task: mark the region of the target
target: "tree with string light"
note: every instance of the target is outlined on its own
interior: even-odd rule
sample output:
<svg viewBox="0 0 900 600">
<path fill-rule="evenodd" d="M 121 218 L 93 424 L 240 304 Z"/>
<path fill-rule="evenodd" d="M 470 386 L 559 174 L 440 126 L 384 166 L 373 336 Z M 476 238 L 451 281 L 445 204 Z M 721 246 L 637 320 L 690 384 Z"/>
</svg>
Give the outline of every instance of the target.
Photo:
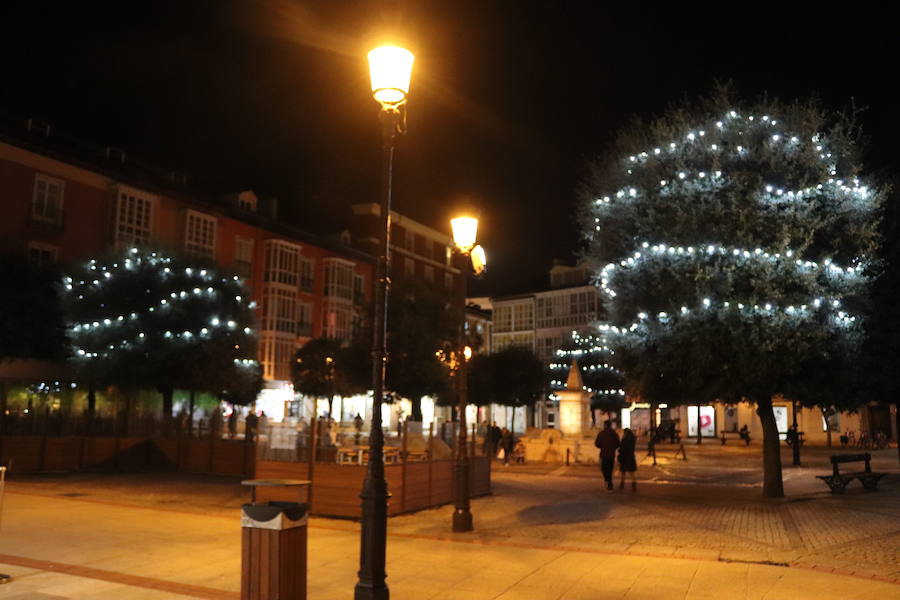
<svg viewBox="0 0 900 600">
<path fill-rule="evenodd" d="M 238 277 L 219 274 L 212 266 L 197 265 L 196 261 L 168 253 L 132 248 L 123 253 L 89 261 L 64 278 L 63 283 L 72 359 L 77 370 L 92 386 L 115 385 L 125 389 L 147 388 L 158 390 L 162 396 L 162 415 L 165 428 L 170 428 L 174 389 L 201 390 L 250 402 L 262 387 L 259 366 L 255 359 L 257 346 L 253 313 L 254 303 L 249 301 L 247 289 Z"/>
<path fill-rule="evenodd" d="M 765 99 L 749 105 L 734 101 L 729 90 L 719 90 L 706 99 L 669 112 L 651 124 L 639 124 L 619 137 L 611 157 L 593 162 L 581 222 L 611 320 L 602 328 L 616 352 L 614 363 L 626 376 L 626 390 L 652 402 L 685 403 L 750 401 L 756 405 L 764 436 L 764 496 L 783 496 L 778 432 L 771 398 L 780 394 L 809 406 L 826 402 L 848 410 L 859 404 L 852 370 L 858 355 L 870 284 L 870 264 L 879 246 L 878 216 L 885 192 L 862 175 L 858 129 L 851 115 L 827 113 L 814 103 L 782 103 Z"/>
<path fill-rule="evenodd" d="M 552 393 L 566 388 L 568 374 L 574 359 L 578 364 L 584 384 L 591 396 L 591 409 L 606 412 L 616 412 L 627 406 L 624 388 L 624 381 L 621 373 L 613 364 L 614 351 L 607 342 L 605 334 L 583 334 L 573 331 L 572 335 L 555 353 L 554 361 L 550 364 L 549 375 L 549 388 Z"/>
</svg>

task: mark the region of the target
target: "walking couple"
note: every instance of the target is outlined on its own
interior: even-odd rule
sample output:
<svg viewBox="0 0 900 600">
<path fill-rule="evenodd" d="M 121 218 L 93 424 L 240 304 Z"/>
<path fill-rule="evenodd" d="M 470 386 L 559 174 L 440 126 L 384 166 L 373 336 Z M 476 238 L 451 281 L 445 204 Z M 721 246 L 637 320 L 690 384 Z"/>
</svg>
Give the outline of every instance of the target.
<svg viewBox="0 0 900 600">
<path fill-rule="evenodd" d="M 636 491 L 636 471 L 637 467 L 635 455 L 635 447 L 636 439 L 634 434 L 629 428 L 625 428 L 621 440 L 616 432 L 612 427 L 612 422 L 608 420 L 604 422 L 602 431 L 597 435 L 595 446 L 600 449 L 600 467 L 609 493 L 613 492 L 613 478 L 614 464 L 616 460 L 616 452 L 618 448 L 618 461 L 621 474 L 620 489 L 624 489 L 626 474 L 630 474 L 632 486 L 632 491 Z"/>
</svg>

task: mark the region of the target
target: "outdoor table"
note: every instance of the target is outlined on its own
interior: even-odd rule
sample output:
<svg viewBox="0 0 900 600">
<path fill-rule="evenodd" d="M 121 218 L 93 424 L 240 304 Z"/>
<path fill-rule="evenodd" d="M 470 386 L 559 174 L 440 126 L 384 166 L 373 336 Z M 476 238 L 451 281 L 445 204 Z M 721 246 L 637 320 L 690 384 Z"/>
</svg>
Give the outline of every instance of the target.
<svg viewBox="0 0 900 600">
<path fill-rule="evenodd" d="M 307 488 L 311 485 L 311 481 L 307 480 L 287 479 L 251 479 L 241 481 L 242 485 L 251 487 L 251 502 L 256 504 L 256 493 L 257 487 L 292 487 Z"/>
<path fill-rule="evenodd" d="M 359 447 L 342 447 L 337 450 L 336 461 L 340 464 L 345 464 L 357 462 L 361 462 L 361 452 Z"/>
</svg>

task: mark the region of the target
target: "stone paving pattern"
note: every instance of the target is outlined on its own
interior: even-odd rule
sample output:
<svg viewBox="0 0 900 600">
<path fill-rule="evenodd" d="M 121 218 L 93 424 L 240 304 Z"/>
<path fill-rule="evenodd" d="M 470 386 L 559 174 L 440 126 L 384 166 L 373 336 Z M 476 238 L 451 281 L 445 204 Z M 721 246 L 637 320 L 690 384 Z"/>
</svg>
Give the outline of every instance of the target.
<svg viewBox="0 0 900 600">
<path fill-rule="evenodd" d="M 690 461 L 663 461 L 657 467 L 641 464 L 637 493 L 602 491 L 596 466 L 527 465 L 495 468 L 494 495 L 473 501 L 476 531 L 469 534 L 449 533 L 451 506 L 393 518 L 389 523 L 388 574 L 393 598 L 575 600 L 592 598 L 900 598 L 900 491 L 896 449 L 877 453 L 873 469 L 891 472 L 876 493 L 852 487 L 842 496 L 832 496 L 814 474 L 827 472 L 827 448 L 806 452 L 804 468 L 785 467 L 786 499 L 761 499 L 757 448 L 688 448 Z M 82 474 L 13 480 L 9 485 L 0 540 L 0 571 L 16 575 L 14 583 L 0 587 L 0 600 L 57 600 L 65 598 L 238 598 L 239 562 L 236 509 L 247 497 L 235 480 L 177 474 Z M 352 521 L 312 518 L 310 530 L 310 599 L 351 598 L 358 560 L 358 525 Z"/>
</svg>

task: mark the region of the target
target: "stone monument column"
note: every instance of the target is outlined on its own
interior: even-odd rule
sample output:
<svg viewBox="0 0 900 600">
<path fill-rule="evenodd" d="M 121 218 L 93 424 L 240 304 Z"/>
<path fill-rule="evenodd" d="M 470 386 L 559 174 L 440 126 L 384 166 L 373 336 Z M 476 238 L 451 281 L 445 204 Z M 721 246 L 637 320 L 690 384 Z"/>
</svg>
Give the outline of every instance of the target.
<svg viewBox="0 0 900 600">
<path fill-rule="evenodd" d="M 578 439 L 590 433 L 591 426 L 590 401 L 591 393 L 585 390 L 577 360 L 573 358 L 565 389 L 556 392 L 559 397 L 560 429 L 566 437 Z"/>
</svg>

